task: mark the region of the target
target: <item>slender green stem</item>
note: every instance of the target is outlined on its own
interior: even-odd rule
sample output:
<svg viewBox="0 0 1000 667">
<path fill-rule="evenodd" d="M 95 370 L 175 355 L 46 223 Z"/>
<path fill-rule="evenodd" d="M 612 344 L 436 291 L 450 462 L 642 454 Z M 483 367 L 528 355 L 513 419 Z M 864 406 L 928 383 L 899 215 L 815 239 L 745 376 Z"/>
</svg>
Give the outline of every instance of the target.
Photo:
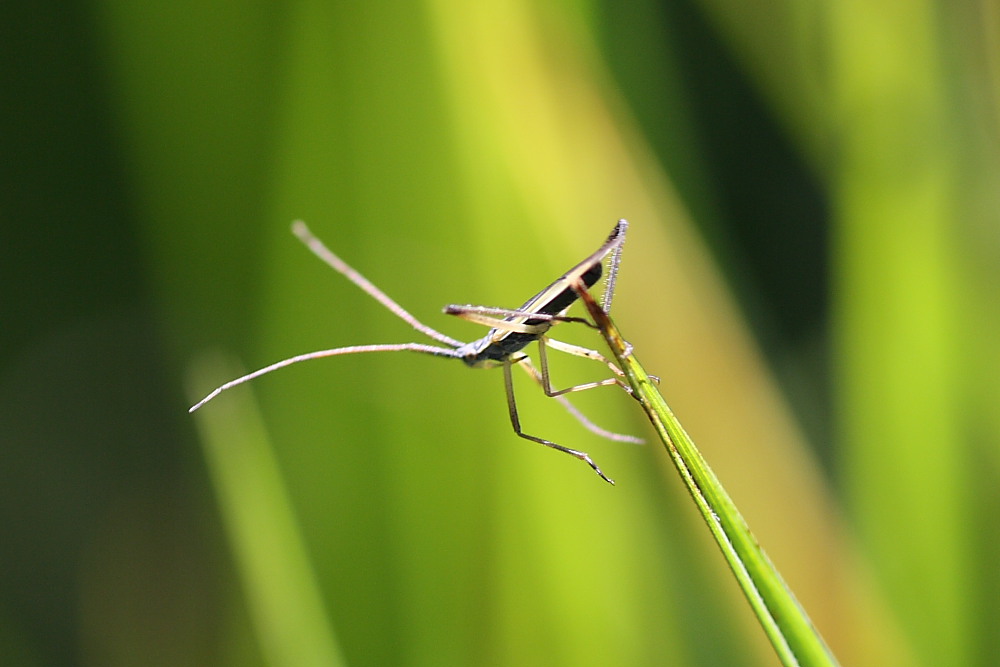
<svg viewBox="0 0 1000 667">
<path fill-rule="evenodd" d="M 762 626 L 784 665 L 836 665 L 837 662 L 786 584 L 751 532 L 739 511 L 666 403 L 649 376 L 638 362 L 608 314 L 600 307 L 582 284 L 574 286 L 626 376 L 634 397 L 641 405 L 665 447 Z"/>
</svg>

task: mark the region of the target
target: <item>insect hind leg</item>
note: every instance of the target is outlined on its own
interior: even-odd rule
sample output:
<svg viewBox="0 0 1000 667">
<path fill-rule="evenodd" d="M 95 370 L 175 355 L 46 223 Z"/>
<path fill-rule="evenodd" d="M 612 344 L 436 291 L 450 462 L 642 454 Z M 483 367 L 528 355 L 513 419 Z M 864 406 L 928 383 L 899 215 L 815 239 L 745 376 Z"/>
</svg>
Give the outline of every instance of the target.
<svg viewBox="0 0 1000 667">
<path fill-rule="evenodd" d="M 569 448 L 539 437 L 528 434 L 521 429 L 513 387 L 511 368 L 514 362 L 508 358 L 503 365 L 505 388 L 511 424 L 515 433 L 520 437 L 565 453 L 585 462 L 603 479 L 614 486 L 614 481 L 605 474 L 586 452 Z"/>
<path fill-rule="evenodd" d="M 635 436 L 613 432 L 603 428 L 592 421 L 577 408 L 561 393 L 556 393 L 551 396 L 585 428 L 596 435 L 612 441 L 636 444 L 644 444 L 644 439 Z M 523 356 L 518 359 L 514 359 L 513 363 L 517 363 L 530 377 L 545 390 L 541 373 L 531 362 L 527 356 Z M 613 380 L 603 381 L 612 384 Z"/>
</svg>

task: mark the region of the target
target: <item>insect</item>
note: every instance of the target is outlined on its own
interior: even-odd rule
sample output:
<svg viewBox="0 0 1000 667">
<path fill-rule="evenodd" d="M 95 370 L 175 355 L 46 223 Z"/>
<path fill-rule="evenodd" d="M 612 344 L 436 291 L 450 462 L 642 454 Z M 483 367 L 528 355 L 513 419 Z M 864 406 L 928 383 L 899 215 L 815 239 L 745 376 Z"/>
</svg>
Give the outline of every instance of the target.
<svg viewBox="0 0 1000 667">
<path fill-rule="evenodd" d="M 593 287 L 602 276 L 604 262 L 610 256 L 608 275 L 602 303 L 603 311 L 609 311 L 628 222 L 620 219 L 602 246 L 518 308 L 508 309 L 468 305 L 448 305 L 443 312 L 491 327 L 486 336 L 471 342 L 463 343 L 423 324 L 331 251 L 300 220 L 293 224 L 292 231 L 315 255 L 415 329 L 447 347 L 420 343 L 376 344 L 350 346 L 312 352 L 287 358 L 221 385 L 192 407 L 188 412 L 193 412 L 224 391 L 260 376 L 298 362 L 333 356 L 362 353 L 409 351 L 458 359 L 473 368 L 502 366 L 510 421 L 518 436 L 568 454 L 587 463 L 605 481 L 614 484 L 588 454 L 524 432 L 521 428 L 513 389 L 512 366 L 520 366 L 540 385 L 546 395 L 556 399 L 587 429 L 601 436 L 615 441 L 641 443 L 641 438 L 608 431 L 591 422 L 566 399 L 565 394 L 615 384 L 629 391 L 620 369 L 597 351 L 551 339 L 546 334 L 557 322 L 576 322 L 595 327 L 590 321 L 583 318 L 567 316 L 566 311 L 578 298 L 576 289 Z M 546 350 L 549 348 L 602 362 L 613 372 L 612 378 L 554 390 L 550 380 Z M 538 343 L 540 369 L 535 367 L 523 349 L 533 342 Z"/>
</svg>

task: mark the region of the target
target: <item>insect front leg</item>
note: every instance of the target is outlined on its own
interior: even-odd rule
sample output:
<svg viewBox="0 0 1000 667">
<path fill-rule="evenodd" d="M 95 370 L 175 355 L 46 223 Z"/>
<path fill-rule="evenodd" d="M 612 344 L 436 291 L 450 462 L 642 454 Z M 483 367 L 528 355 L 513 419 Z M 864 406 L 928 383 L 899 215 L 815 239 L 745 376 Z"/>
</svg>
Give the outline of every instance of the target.
<svg viewBox="0 0 1000 667">
<path fill-rule="evenodd" d="M 465 320 L 506 331 L 535 334 L 543 332 L 557 322 L 573 322 L 582 324 L 596 329 L 595 325 L 586 318 L 535 312 L 530 310 L 510 309 L 482 306 L 450 304 L 443 309 L 445 314 L 453 315 Z M 542 320 L 542 323 L 535 325 L 522 325 L 503 318 L 518 317 L 529 319 Z"/>
</svg>

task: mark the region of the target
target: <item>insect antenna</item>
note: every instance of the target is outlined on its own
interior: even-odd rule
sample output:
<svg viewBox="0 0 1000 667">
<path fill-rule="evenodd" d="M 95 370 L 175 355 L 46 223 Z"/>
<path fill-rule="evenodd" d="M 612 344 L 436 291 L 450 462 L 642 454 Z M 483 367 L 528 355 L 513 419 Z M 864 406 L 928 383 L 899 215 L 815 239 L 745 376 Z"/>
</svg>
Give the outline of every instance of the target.
<svg viewBox="0 0 1000 667">
<path fill-rule="evenodd" d="M 422 323 L 330 250 L 310 231 L 304 222 L 296 221 L 292 226 L 292 231 L 308 248 L 315 255 L 329 266 L 345 277 L 413 328 L 431 338 L 454 348 L 462 347 L 462 343 Z M 317 351 L 294 356 L 275 363 L 221 385 L 189 409 L 193 412 L 226 390 L 273 371 L 298 362 L 340 355 L 379 352 L 412 351 L 439 356 L 455 358 L 461 356 L 453 349 L 418 343 L 403 343 L 399 344 L 379 344 L 350 346 Z"/>
<path fill-rule="evenodd" d="M 360 288 L 401 319 L 418 331 L 440 342 L 456 348 L 460 347 L 464 344 L 422 323 L 358 272 L 347 264 L 329 249 L 311 232 L 303 221 L 295 221 L 292 226 L 293 233 L 321 260 Z"/>
<path fill-rule="evenodd" d="M 292 364 L 304 361 L 349 354 L 381 352 L 412 351 L 439 356 L 455 358 L 459 356 L 454 350 L 435 346 L 417 343 L 403 343 L 401 344 L 379 344 L 352 346 L 316 351 L 287 358 L 253 372 L 230 381 L 218 387 L 189 409 L 189 413 L 193 412 L 226 390 L 234 387 L 260 376 Z"/>
</svg>

